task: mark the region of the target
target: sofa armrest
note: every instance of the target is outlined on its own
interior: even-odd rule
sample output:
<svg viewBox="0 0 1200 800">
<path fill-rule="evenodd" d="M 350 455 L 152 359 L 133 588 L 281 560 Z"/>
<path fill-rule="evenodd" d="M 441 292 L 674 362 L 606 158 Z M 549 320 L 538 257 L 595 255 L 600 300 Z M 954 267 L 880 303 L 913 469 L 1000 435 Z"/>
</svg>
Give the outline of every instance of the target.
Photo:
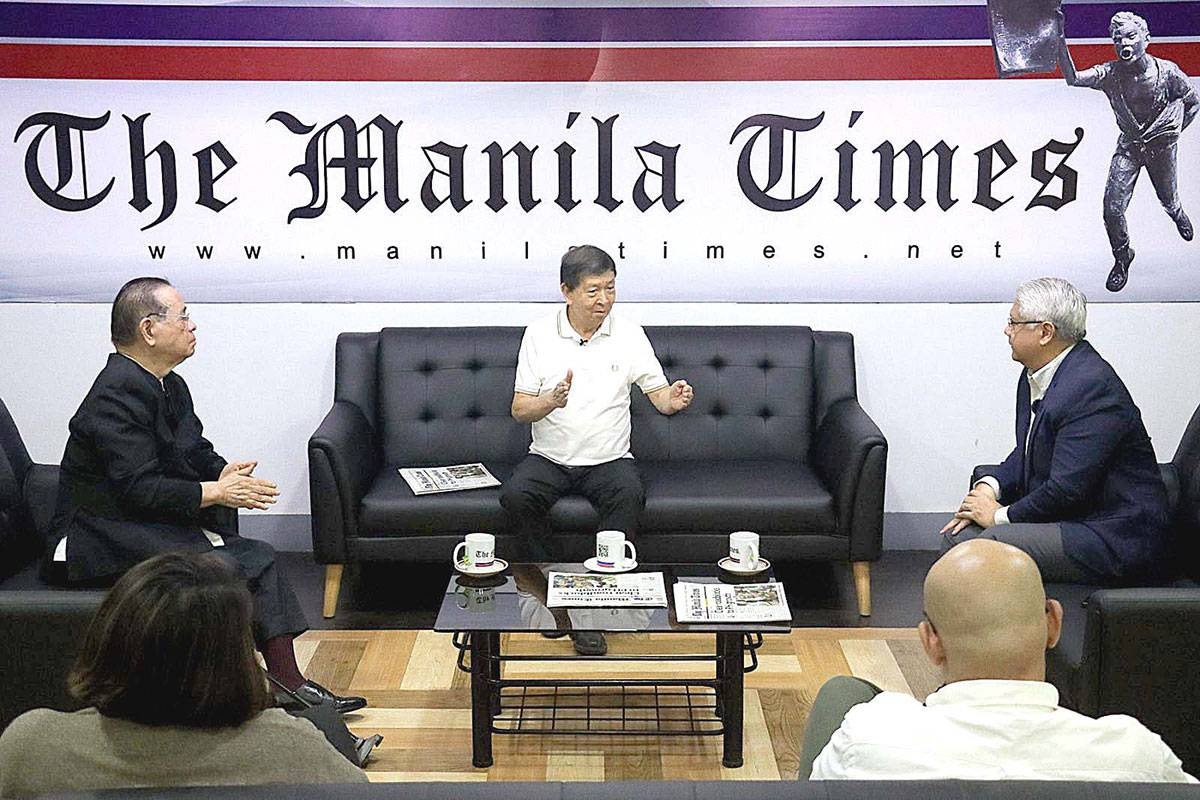
<svg viewBox="0 0 1200 800">
<path fill-rule="evenodd" d="M 1086 602 L 1086 618 L 1082 657 L 1075 686 L 1077 711 L 1094 716 L 1118 713 L 1132 715 L 1163 738 L 1192 770 L 1200 766 L 1200 742 L 1194 735 L 1200 727 L 1200 673 L 1196 669 L 1196 653 L 1200 651 L 1200 587 L 1168 587 L 1104 589 L 1092 593 Z"/>
<path fill-rule="evenodd" d="M 0 695 L 0 731 L 19 714 L 39 706 L 73 711 L 82 705 L 67 692 L 66 678 L 92 616 L 106 592 L 91 590 L 32 589 L 0 591 L 0 640 L 6 644 L 0 658 L 0 683 L 5 689 Z"/>
<path fill-rule="evenodd" d="M 377 473 L 381 459 L 373 427 L 357 406 L 345 401 L 336 401 L 309 441 L 310 500 L 314 556 L 319 563 L 344 563 L 346 559 L 346 539 L 357 535 L 357 517 L 359 504 Z"/>
<path fill-rule="evenodd" d="M 814 436 L 811 457 L 815 469 L 833 493 L 838 516 L 839 532 L 850 539 L 850 560 L 867 561 L 878 559 L 882 549 L 883 506 L 887 451 L 887 442 L 881 431 L 855 398 L 844 398 L 830 407 Z"/>
</svg>

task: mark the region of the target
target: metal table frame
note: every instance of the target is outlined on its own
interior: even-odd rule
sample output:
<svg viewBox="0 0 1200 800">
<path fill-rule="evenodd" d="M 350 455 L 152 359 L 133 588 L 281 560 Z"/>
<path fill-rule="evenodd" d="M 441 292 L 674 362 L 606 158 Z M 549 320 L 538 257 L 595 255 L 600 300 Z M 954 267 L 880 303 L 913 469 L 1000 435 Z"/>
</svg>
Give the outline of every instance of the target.
<svg viewBox="0 0 1200 800">
<path fill-rule="evenodd" d="M 493 765 L 492 734 L 559 734 L 697 736 L 723 736 L 723 765 L 732 769 L 743 766 L 744 675 L 757 668 L 757 651 L 764 641 L 761 633 L 715 631 L 715 647 L 712 653 L 586 656 L 572 655 L 503 655 L 499 630 L 456 632 L 452 641 L 459 650 L 458 668 L 471 674 L 473 765 L 480 768 Z M 504 661 L 663 661 L 713 662 L 714 678 L 590 679 L 503 679 L 500 670 Z M 629 705 L 630 699 L 645 701 L 648 705 Z M 614 705 L 601 705 L 601 700 L 620 700 Z"/>
</svg>

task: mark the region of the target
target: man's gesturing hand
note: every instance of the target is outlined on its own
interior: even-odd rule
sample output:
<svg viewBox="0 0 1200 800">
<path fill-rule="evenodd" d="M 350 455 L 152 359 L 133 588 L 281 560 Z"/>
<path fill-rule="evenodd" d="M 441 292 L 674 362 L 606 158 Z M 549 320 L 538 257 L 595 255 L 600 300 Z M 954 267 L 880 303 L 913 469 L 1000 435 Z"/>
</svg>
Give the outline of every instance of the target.
<svg viewBox="0 0 1200 800">
<path fill-rule="evenodd" d="M 573 377 L 573 371 L 568 368 L 565 378 L 557 384 L 549 394 L 553 407 L 557 408 L 566 407 Z"/>
<path fill-rule="evenodd" d="M 244 461 L 240 462 L 231 462 L 226 465 L 221 472 L 218 480 L 234 473 L 248 476 L 252 474 L 257 465 L 257 461 Z"/>
<path fill-rule="evenodd" d="M 202 484 L 203 499 L 202 506 L 217 504 L 233 508 L 243 508 L 263 510 L 276 502 L 279 492 L 275 483 L 264 479 L 252 477 L 249 473 L 253 466 L 246 467 L 247 462 L 243 462 L 240 468 L 233 464 L 228 465 L 223 471 L 218 481 Z"/>
<path fill-rule="evenodd" d="M 686 381 L 681 379 L 672 384 L 670 388 L 670 392 L 668 397 L 671 409 L 676 412 L 687 408 L 691 403 L 694 397 L 694 390 Z"/>
</svg>

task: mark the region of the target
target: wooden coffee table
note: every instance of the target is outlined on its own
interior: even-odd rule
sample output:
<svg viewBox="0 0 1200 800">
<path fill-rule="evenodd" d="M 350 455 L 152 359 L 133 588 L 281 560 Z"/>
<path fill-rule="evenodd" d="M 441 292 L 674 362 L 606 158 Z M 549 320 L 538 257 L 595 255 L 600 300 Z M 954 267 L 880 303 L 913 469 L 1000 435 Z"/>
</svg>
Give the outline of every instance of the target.
<svg viewBox="0 0 1200 800">
<path fill-rule="evenodd" d="M 788 634 L 791 623 L 683 624 L 676 621 L 672 585 L 679 579 L 699 582 L 726 580 L 714 565 L 641 565 L 638 572 L 663 572 L 668 608 L 550 609 L 545 606 L 547 571 L 586 572 L 581 564 L 515 564 L 501 575 L 480 579 L 457 575 L 451 577 L 434 628 L 451 634 L 459 652 L 459 668 L 471 674 L 473 763 L 477 768 L 493 765 L 492 734 L 723 736 L 723 766 L 735 768 L 743 765 L 743 702 L 744 674 L 755 669 L 764 634 Z M 659 633 L 712 633 L 715 646 L 704 652 L 677 652 L 596 656 L 502 653 L 502 633 L 519 632 L 566 633 L 579 631 L 624 632 L 632 631 Z M 502 678 L 503 663 L 526 662 L 705 662 L 713 664 L 712 678 L 658 677 L 630 674 L 617 678 Z M 767 581 L 769 572 L 752 580 Z"/>
</svg>

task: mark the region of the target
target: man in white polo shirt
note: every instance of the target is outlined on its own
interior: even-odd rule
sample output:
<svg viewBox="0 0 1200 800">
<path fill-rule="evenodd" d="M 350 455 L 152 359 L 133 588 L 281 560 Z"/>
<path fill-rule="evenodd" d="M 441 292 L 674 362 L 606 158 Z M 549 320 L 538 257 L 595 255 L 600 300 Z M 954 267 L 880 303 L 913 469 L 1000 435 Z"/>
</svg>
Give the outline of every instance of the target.
<svg viewBox="0 0 1200 800">
<path fill-rule="evenodd" d="M 616 298 L 616 268 L 613 259 L 597 246 L 585 245 L 570 248 L 561 261 L 560 280 L 565 306 L 526 328 L 518 358 L 512 414 L 516 420 L 533 424 L 530 452 L 503 487 L 501 498 L 515 532 L 522 536 L 532 558 L 548 562 L 560 559 L 546 515 L 560 497 L 569 493 L 581 494 L 595 506 L 600 516 L 600 530 L 619 530 L 633 538 L 644 502 L 643 486 L 630 450 L 630 389 L 635 383 L 661 413 L 671 415 L 689 407 L 694 392 L 684 379 L 669 383 L 641 326 L 610 314 Z"/>
</svg>

